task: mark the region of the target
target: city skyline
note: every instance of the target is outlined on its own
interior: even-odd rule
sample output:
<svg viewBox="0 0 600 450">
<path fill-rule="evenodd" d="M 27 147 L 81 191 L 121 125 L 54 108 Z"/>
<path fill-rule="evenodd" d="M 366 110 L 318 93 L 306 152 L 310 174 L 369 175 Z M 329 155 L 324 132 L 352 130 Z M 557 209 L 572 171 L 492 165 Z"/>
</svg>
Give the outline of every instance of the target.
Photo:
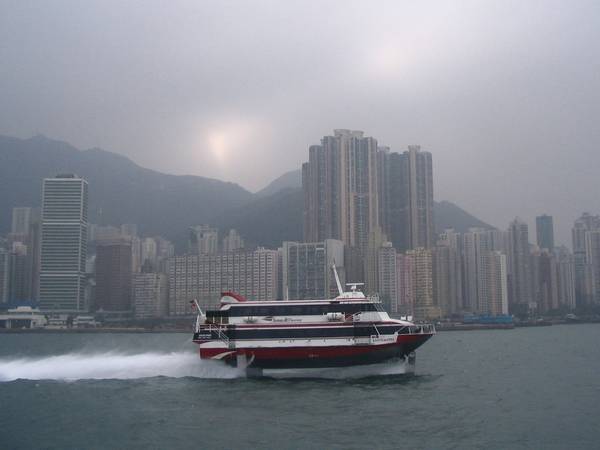
<svg viewBox="0 0 600 450">
<path fill-rule="evenodd" d="M 218 301 L 220 292 L 234 290 L 254 299 L 273 300 L 280 298 L 324 298 L 335 294 L 329 268 L 334 263 L 340 268 L 342 279 L 362 280 L 365 292 L 382 295 L 389 310 L 430 320 L 466 313 L 497 315 L 511 313 L 523 316 L 598 304 L 600 297 L 599 255 L 600 217 L 584 214 L 573 223 L 573 245 L 578 251 L 573 255 L 553 243 L 553 216 L 544 215 L 536 217 L 536 239 L 530 238 L 528 225 L 516 217 L 506 231 L 472 228 L 463 234 L 448 230 L 433 239 L 432 190 L 432 155 L 413 145 L 403 154 L 391 153 L 387 147 L 379 147 L 375 139 L 355 130 L 335 130 L 334 136 L 324 136 L 321 146 L 309 146 L 309 162 L 304 165 L 305 211 L 315 210 L 329 198 L 333 207 L 305 222 L 305 242 L 283 241 L 278 249 L 244 248 L 243 236 L 233 229 L 223 231 L 205 224 L 190 227 L 188 252 L 175 256 L 173 246 L 162 238 L 138 235 L 138 224 L 126 223 L 116 226 L 87 225 L 88 182 L 72 173 L 43 179 L 41 232 L 36 208 L 14 206 L 7 250 L 2 251 L 2 301 L 36 299 L 34 273 L 40 273 L 40 304 L 45 312 L 97 312 L 119 318 L 133 314 L 137 304 L 141 318 L 167 312 L 172 316 L 186 315 L 190 298 L 197 298 L 205 309 Z M 396 249 L 390 241 L 390 219 L 403 229 Z M 310 237 L 311 222 L 320 223 L 323 230 Z M 403 217 L 392 214 L 396 205 L 390 198 L 398 200 Z M 39 268 L 34 263 L 37 243 L 41 248 Z M 87 259 L 88 235 L 94 257 Z M 75 292 L 66 277 L 77 279 Z M 149 282 L 148 290 L 140 282 Z"/>
</svg>

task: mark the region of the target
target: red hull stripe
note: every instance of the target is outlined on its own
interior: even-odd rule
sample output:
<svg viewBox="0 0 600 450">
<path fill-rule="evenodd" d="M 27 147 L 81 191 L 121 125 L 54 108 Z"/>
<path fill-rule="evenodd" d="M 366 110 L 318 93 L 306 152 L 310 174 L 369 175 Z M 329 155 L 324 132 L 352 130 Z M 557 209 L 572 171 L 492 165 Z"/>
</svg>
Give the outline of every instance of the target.
<svg viewBox="0 0 600 450">
<path fill-rule="evenodd" d="M 319 347 L 315 346 L 307 347 L 303 347 L 245 348 L 243 347 L 235 349 L 237 354 L 253 355 L 258 359 L 294 359 L 356 356 L 395 346 L 407 344 L 420 344 L 427 340 L 431 335 L 427 334 L 421 335 L 403 335 L 398 337 L 397 342 L 388 344 L 372 345 L 359 345 L 337 346 Z M 205 359 L 213 358 L 225 352 L 231 352 L 226 348 L 204 348 L 200 347 L 200 356 Z"/>
</svg>

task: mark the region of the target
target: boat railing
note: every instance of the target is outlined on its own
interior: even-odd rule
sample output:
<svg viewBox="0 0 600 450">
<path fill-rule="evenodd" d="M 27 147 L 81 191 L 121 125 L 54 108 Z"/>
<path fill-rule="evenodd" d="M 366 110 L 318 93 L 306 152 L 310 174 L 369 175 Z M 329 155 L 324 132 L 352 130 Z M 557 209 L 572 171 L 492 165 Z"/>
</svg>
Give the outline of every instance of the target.
<svg viewBox="0 0 600 450">
<path fill-rule="evenodd" d="M 217 336 L 218 339 L 222 341 L 229 346 L 229 342 L 230 342 L 229 338 L 223 331 L 223 327 L 219 326 L 220 325 L 209 324 L 208 329 L 208 330 L 212 335 L 213 331 Z"/>
</svg>

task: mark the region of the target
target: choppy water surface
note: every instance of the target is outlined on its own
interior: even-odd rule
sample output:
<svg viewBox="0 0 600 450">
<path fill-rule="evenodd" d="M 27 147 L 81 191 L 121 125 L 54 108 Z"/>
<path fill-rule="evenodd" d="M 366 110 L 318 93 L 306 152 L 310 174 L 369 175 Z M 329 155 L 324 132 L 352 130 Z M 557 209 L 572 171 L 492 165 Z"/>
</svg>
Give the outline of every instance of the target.
<svg viewBox="0 0 600 450">
<path fill-rule="evenodd" d="M 340 379 L 249 380 L 240 378 L 238 370 L 199 360 L 187 334 L 40 334 L 0 335 L 0 449 L 39 448 L 64 449 L 75 448 L 341 448 L 597 448 L 600 444 L 600 325 L 579 325 L 507 330 L 440 333 L 418 350 L 416 375 L 393 375 L 358 378 L 351 373 L 340 373 Z"/>
</svg>

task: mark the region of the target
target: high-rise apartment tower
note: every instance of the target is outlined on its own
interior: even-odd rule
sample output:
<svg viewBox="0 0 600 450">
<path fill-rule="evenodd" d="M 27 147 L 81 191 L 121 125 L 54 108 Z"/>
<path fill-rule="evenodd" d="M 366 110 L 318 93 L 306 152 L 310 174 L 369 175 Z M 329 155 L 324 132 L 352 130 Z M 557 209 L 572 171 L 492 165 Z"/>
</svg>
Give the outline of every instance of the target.
<svg viewBox="0 0 600 450">
<path fill-rule="evenodd" d="M 88 202 L 88 185 L 84 178 L 69 174 L 44 179 L 42 198 L 42 227 L 40 283 L 39 291 L 40 308 L 45 311 L 60 312 L 77 312 L 84 309 L 85 268 L 87 252 Z"/>
<path fill-rule="evenodd" d="M 537 244 L 540 249 L 546 249 L 552 251 L 554 248 L 554 239 L 553 220 L 552 216 L 546 215 L 543 215 L 536 217 L 536 228 Z"/>
</svg>

